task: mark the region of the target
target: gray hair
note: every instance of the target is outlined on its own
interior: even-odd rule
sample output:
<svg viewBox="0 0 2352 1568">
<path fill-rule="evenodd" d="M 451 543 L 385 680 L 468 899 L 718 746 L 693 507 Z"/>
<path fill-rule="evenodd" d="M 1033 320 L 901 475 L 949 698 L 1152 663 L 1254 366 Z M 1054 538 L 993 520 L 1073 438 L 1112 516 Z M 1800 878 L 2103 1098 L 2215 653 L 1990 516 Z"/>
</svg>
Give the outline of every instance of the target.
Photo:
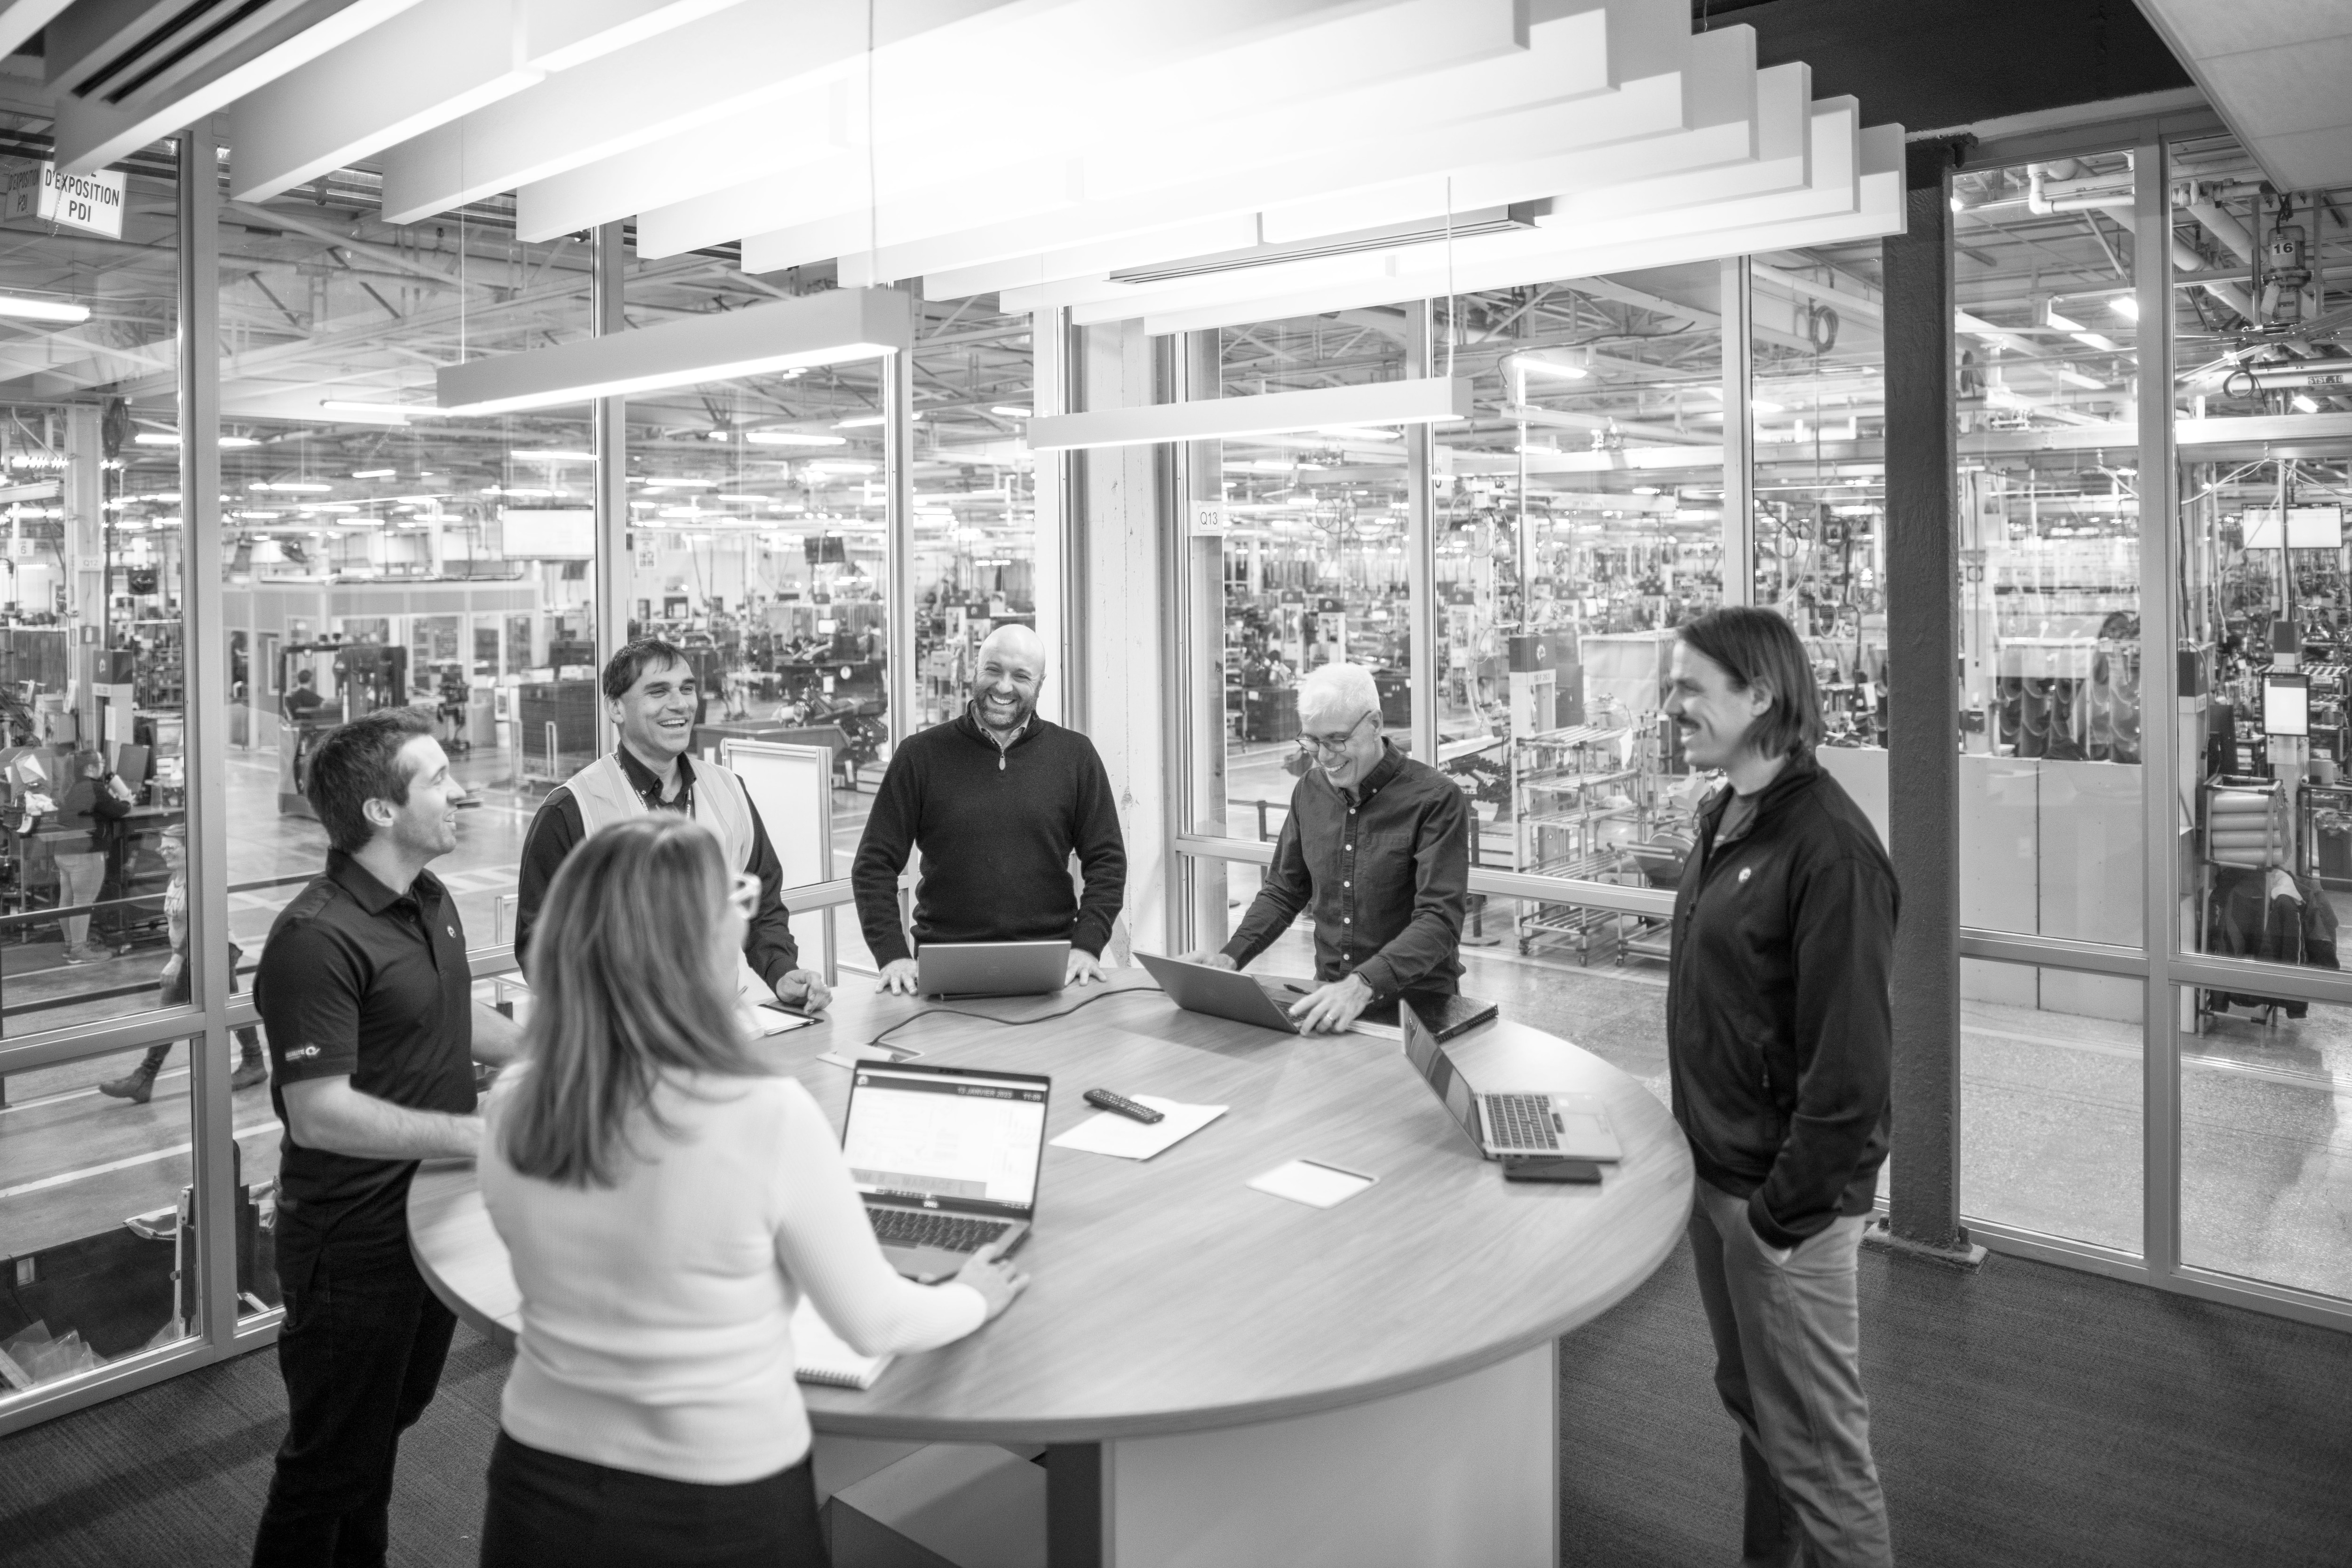
<svg viewBox="0 0 2352 1568">
<path fill-rule="evenodd" d="M 1378 712 L 1380 706 L 1379 691 L 1370 670 L 1353 663 L 1336 662 L 1318 667 L 1306 677 L 1296 691 L 1297 710 L 1303 720 L 1307 715 L 1351 716 L 1359 722 L 1366 712 Z"/>
</svg>

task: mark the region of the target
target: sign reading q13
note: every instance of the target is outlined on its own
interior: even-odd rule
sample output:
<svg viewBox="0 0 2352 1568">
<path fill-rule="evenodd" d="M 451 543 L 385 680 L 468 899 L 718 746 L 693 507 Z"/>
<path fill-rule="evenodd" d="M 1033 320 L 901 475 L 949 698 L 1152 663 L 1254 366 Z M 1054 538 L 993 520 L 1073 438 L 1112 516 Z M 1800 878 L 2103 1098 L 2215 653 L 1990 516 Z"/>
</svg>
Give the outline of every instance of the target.
<svg viewBox="0 0 2352 1568">
<path fill-rule="evenodd" d="M 122 233 L 127 178 L 121 172 L 101 171 L 89 174 L 60 174 L 53 163 L 45 161 L 37 165 L 20 167 L 7 174 L 5 187 L 0 187 L 0 216 L 9 219 L 34 218 L 119 239 Z"/>
</svg>

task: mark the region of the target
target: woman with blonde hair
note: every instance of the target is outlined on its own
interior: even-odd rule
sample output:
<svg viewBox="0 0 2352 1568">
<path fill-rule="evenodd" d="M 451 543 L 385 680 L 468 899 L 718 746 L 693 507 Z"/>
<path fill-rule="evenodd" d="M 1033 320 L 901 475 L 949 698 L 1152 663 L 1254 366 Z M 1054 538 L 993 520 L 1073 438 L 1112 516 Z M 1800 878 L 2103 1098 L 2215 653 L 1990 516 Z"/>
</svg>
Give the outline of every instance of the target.
<svg viewBox="0 0 2352 1568">
<path fill-rule="evenodd" d="M 730 875 L 715 836 L 689 818 L 654 813 L 605 826 L 573 851 L 552 883 L 530 946 L 535 997 L 523 1064 L 509 1070 L 486 1106 L 480 1188 L 520 1286 L 522 1327 L 492 1460 L 481 1561 L 487 1566 L 824 1563 L 809 1460 L 811 1430 L 795 1382 L 789 1321 L 803 1291 L 843 1340 L 865 1353 L 935 1348 L 969 1333 L 1004 1310 L 1026 1280 L 985 1250 L 952 1281 L 929 1288 L 900 1279 L 883 1259 L 826 1117 L 799 1082 L 762 1067 L 738 1026 L 732 979 L 757 882 Z"/>
</svg>

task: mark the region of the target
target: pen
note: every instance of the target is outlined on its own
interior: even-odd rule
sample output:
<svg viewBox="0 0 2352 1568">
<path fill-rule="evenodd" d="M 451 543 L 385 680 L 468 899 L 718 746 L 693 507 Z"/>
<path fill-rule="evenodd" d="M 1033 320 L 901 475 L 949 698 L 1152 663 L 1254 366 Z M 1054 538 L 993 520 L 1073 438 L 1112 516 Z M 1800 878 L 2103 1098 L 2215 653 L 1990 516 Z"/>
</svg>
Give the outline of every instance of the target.
<svg viewBox="0 0 2352 1568">
<path fill-rule="evenodd" d="M 1091 1089 L 1082 1096 L 1087 1103 L 1149 1125 L 1165 1120 L 1163 1112 L 1140 1104 L 1113 1091 L 1102 1089 Z"/>
</svg>

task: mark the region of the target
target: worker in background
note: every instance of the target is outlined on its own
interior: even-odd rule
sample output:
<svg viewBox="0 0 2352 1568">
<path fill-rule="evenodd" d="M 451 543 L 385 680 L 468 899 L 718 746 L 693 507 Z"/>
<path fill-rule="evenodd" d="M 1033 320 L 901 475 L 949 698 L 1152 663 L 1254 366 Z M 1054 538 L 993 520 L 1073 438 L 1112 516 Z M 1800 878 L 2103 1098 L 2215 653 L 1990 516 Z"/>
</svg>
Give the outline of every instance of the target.
<svg viewBox="0 0 2352 1568">
<path fill-rule="evenodd" d="M 100 752 L 88 752 L 76 758 L 76 777 L 58 798 L 58 818 L 60 827 L 82 829 L 89 834 L 89 848 L 54 854 L 59 878 L 59 908 L 87 907 L 99 901 L 119 860 L 124 828 L 132 803 L 129 788 L 113 773 Z M 63 956 L 68 965 L 94 962 L 109 955 L 89 943 L 92 914 L 86 912 L 64 918 L 65 944 Z"/>
<path fill-rule="evenodd" d="M 528 830 L 519 870 L 515 952 L 527 967 L 531 931 L 554 875 L 578 843 L 602 826 L 655 810 L 674 811 L 704 823 L 717 834 L 729 857 L 730 868 L 757 876 L 761 886 L 759 904 L 746 931 L 738 988 L 749 996 L 755 988 L 796 1009 L 821 1010 L 832 998 L 821 975 L 803 968 L 782 896 L 782 869 L 757 808 L 737 775 L 717 763 L 688 760 L 701 693 L 684 650 L 662 638 L 643 637 L 625 645 L 604 668 L 601 686 L 619 740 L 615 751 L 590 763 L 545 796 Z"/>
<path fill-rule="evenodd" d="M 1697 1281 L 1717 1351 L 1716 1386 L 1740 1432 L 1745 1493 L 1745 1562 L 1880 1568 L 1892 1563 L 1886 1510 L 1869 1442 L 1868 1405 L 1860 1377 L 1856 1255 L 1889 1145 L 1891 1062 L 1890 963 L 1899 896 L 1891 866 L 1868 819 L 1813 756 L 1823 725 L 1806 651 L 1788 622 L 1768 610 L 1736 605 L 1711 612 L 1680 628 L 1664 706 L 1694 769 L 1724 769 L 1727 783 L 1699 807 L 1697 846 L 1686 858 L 1675 904 L 1666 1016 L 1673 1115 L 1686 1135 L 1698 1176 L 1688 1229 Z"/>
<path fill-rule="evenodd" d="M 187 861 L 184 824 L 173 824 L 163 830 L 159 842 L 170 874 L 163 900 L 170 952 L 161 976 L 156 1005 L 165 1007 L 188 1004 L 193 994 L 188 952 L 188 911 Z M 150 1047 L 130 1074 L 98 1085 L 100 1094 L 142 1104 L 148 1102 L 155 1079 L 173 1045 L 167 1040 Z M 236 1030 L 242 1056 L 229 1080 L 233 1092 L 267 1081 L 268 1071 L 257 1029 L 249 1025 Z M 233 994 L 238 988 L 236 967 L 243 952 L 235 942 L 227 943 L 229 987 Z"/>
<path fill-rule="evenodd" d="M 1065 940 L 1071 943 L 1065 984 L 1083 984 L 1107 976 L 1102 958 L 1123 899 L 1126 859 L 1115 799 L 1103 763 L 1087 737 L 1038 717 L 1034 708 L 1047 674 L 1045 645 L 1034 630 L 1016 622 L 994 629 L 981 646 L 971 700 L 963 715 L 901 741 L 887 765 L 853 864 L 852 881 L 863 932 L 880 972 L 880 990 L 913 994 L 918 970 L 901 921 L 897 882 L 913 847 L 921 851 L 912 933 L 915 943 Z M 1068 862 L 1077 858 L 1084 893 L 1075 892 Z"/>
<path fill-rule="evenodd" d="M 474 1000 L 461 920 L 451 893 L 426 868 L 456 847 L 458 785 L 423 715 L 386 708 L 327 732 L 314 757 L 306 793 L 331 844 L 325 869 L 278 913 L 261 959 L 255 993 L 273 1059 L 273 1106 L 285 1127 L 278 1167 L 275 1255 L 286 1307 L 277 1351 L 289 1413 L 252 1554 L 257 1568 L 384 1563 L 397 1444 L 435 1394 L 457 1321 L 420 1275 L 410 1248 L 405 1200 L 420 1159 L 476 1156 L 480 1143 L 473 1059 L 511 1060 L 520 1037 L 508 1019 Z"/>
<path fill-rule="evenodd" d="M 310 721 L 324 700 L 315 688 L 315 673 L 305 668 L 297 674 L 295 687 L 283 698 L 283 709 L 287 717 L 298 722 Z"/>
<path fill-rule="evenodd" d="M 1381 731 L 1379 695 L 1371 673 L 1360 664 L 1328 663 L 1313 669 L 1297 689 L 1300 752 L 1312 765 L 1298 781 L 1260 890 L 1223 949 L 1191 954 L 1192 961 L 1236 970 L 1276 941 L 1302 910 L 1312 910 L 1318 988 L 1288 1010 L 1307 1032 L 1342 1032 L 1375 1005 L 1386 1010 L 1405 994 L 1452 994 L 1458 989 L 1458 952 L 1467 894 L 1469 806 L 1455 782 L 1390 744 Z"/>
</svg>

